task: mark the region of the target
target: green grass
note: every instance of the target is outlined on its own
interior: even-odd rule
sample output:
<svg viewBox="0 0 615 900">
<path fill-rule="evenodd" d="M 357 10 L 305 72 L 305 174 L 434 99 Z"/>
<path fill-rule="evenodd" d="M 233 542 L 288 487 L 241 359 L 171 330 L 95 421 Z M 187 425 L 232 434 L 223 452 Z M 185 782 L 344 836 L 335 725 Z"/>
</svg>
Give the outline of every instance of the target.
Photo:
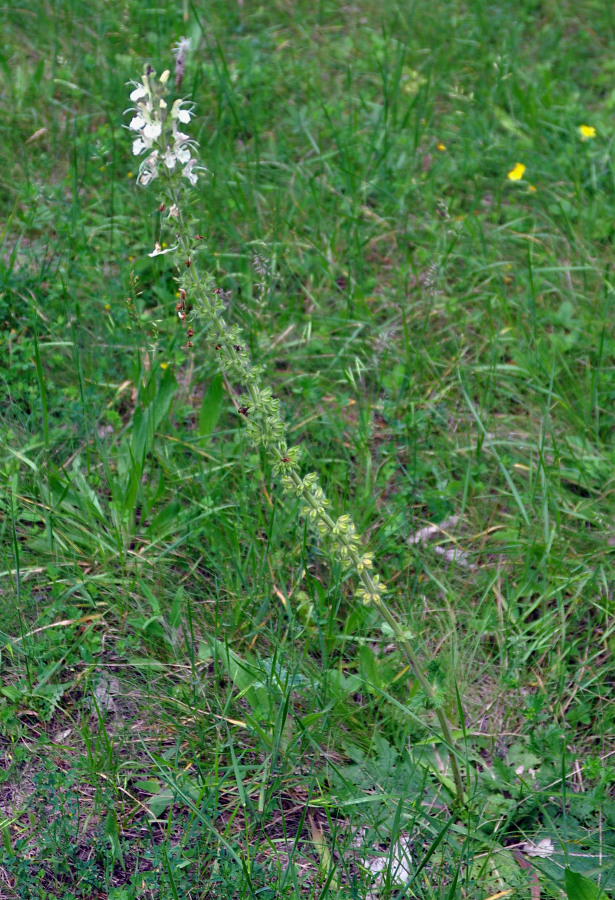
<svg viewBox="0 0 615 900">
<path fill-rule="evenodd" d="M 28 0 L 2 12 L 0 151 L 0 327 L 2 331 L 0 447 L 0 897 L 14 898 L 427 898 L 536 897 L 599 897 L 575 872 L 615 897 L 615 632 L 614 577 L 615 289 L 611 269 L 615 214 L 613 144 L 615 14 L 596 2 L 342 3 L 204 3 L 150 5 L 138 0 L 81 6 Z M 139 189 L 122 112 L 129 104 L 126 85 L 150 61 L 161 71 L 182 33 L 195 41 L 183 87 L 197 105 L 193 129 L 209 174 L 201 181 L 194 214 L 207 245 L 203 255 L 283 407 L 290 431 L 340 513 L 349 512 L 372 546 L 395 608 L 445 697 L 470 798 L 467 809 L 455 809 L 434 718 L 375 611 L 356 604 L 353 583 L 298 520 L 298 508 L 278 491 L 266 458 L 250 447 L 198 333 L 190 353 L 174 312 L 176 284 L 165 260 L 148 258 L 160 225 L 155 192 Z M 527 856 L 521 844 L 549 838 L 555 847 L 550 858 Z M 410 540 L 429 523 L 444 527 L 424 543 Z M 410 847 L 411 863 L 396 879 L 402 845 Z M 523 181 L 506 178 L 517 161 L 527 166 Z M 595 125 L 596 139 L 581 141 L 579 125 Z M 264 276 L 254 266 L 255 253 L 268 263 Z"/>
</svg>

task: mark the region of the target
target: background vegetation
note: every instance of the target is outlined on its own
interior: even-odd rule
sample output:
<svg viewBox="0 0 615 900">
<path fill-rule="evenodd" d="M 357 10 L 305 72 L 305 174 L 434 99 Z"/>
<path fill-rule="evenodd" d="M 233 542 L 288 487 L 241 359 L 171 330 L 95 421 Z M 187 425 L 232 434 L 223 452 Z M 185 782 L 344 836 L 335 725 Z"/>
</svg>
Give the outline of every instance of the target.
<svg viewBox="0 0 615 900">
<path fill-rule="evenodd" d="M 602 897 L 615 887 L 614 602 L 613 598 L 615 337 L 613 331 L 615 12 L 598 0 L 282 2 L 160 2 L 117 0 L 83 6 L 71 0 L 25 0 L 2 11 L 0 154 L 1 254 L 0 587 L 0 897 L 13 898 L 151 898 Z M 430 711 L 375 612 L 353 601 L 353 586 L 299 523 L 295 506 L 280 496 L 265 459 L 249 447 L 215 366 L 196 337 L 190 351 L 174 311 L 176 285 L 164 257 L 148 258 L 161 226 L 154 191 L 135 188 L 136 165 L 122 118 L 129 82 L 150 60 L 159 71 L 169 64 L 171 45 L 184 33 L 194 41 L 183 89 L 198 105 L 193 127 L 207 169 L 195 205 L 208 262 L 283 406 L 289 426 L 332 499 L 368 534 L 395 606 L 439 683 L 457 734 L 470 805 L 456 810 Z M 527 167 L 520 181 L 506 177 L 518 162 Z"/>
</svg>

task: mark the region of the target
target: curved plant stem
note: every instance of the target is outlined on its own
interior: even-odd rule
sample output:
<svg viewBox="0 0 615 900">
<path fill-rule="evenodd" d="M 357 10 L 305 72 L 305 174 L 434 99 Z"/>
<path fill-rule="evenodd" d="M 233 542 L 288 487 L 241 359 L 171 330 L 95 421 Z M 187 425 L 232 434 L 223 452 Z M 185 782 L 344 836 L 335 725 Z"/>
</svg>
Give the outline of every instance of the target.
<svg viewBox="0 0 615 900">
<path fill-rule="evenodd" d="M 188 185 L 197 184 L 199 170 L 196 143 L 180 130 L 180 125 L 188 124 L 193 114 L 184 100 L 177 98 L 170 107 L 166 100 L 170 70 L 165 70 L 160 79 L 148 65 L 141 81 L 135 83 L 130 99 L 137 105 L 128 110 L 134 114 L 128 129 L 133 132 L 133 155 L 148 154 L 140 166 L 138 183 L 145 187 L 159 177 L 169 204 L 167 226 L 176 232 L 177 244 L 164 250 L 157 243 L 150 257 L 173 252 L 179 274 L 180 298 L 176 308 L 182 322 L 186 326 L 186 302 L 189 290 L 194 299 L 194 317 L 202 322 L 204 335 L 217 357 L 225 377 L 240 384 L 243 390 L 237 410 L 245 418 L 248 437 L 254 446 L 263 448 L 272 463 L 273 473 L 280 478 L 285 491 L 302 500 L 301 514 L 313 522 L 321 536 L 329 538 L 336 557 L 345 567 L 355 570 L 361 585 L 355 593 L 362 603 L 376 607 L 390 628 L 414 675 L 435 711 L 449 752 L 458 803 L 464 804 L 463 784 L 456 757 L 453 735 L 436 688 L 427 677 L 412 646 L 411 636 L 401 625 L 384 599 L 387 587 L 373 570 L 372 554 L 364 549 L 361 537 L 348 514 L 333 518 L 328 511 L 332 506 L 313 472 L 301 477 L 299 466 L 301 447 L 287 445 L 285 424 L 280 414 L 278 400 L 260 382 L 261 367 L 252 363 L 238 326 L 224 321 L 225 306 L 219 290 L 213 289 L 211 276 L 199 276 L 196 260 L 201 240 L 185 217 L 182 202 Z M 176 50 L 176 85 L 180 85 L 184 66 L 179 54 L 187 48 L 187 41 L 180 41 Z M 191 326 L 187 331 L 187 348 L 191 347 L 195 331 Z M 162 213 L 166 208 L 164 202 L 158 209 Z"/>
<path fill-rule="evenodd" d="M 434 687 L 424 673 L 407 634 L 382 596 L 384 587 L 377 576 L 370 571 L 371 559 L 357 544 L 356 535 L 344 532 L 326 510 L 329 505 L 320 488 L 312 490 L 299 473 L 298 467 L 288 460 L 286 444 L 283 437 L 266 445 L 269 456 L 276 463 L 284 465 L 284 480 L 287 491 L 290 483 L 309 509 L 309 517 L 316 522 L 321 533 L 333 535 L 344 548 L 343 559 L 352 565 L 363 585 L 362 593 L 379 611 L 395 636 L 395 640 L 405 656 L 412 672 L 434 708 L 448 750 L 455 787 L 456 800 L 462 805 L 465 801 L 464 789 L 455 749 L 455 743 L 451 727 Z M 233 364 L 243 370 L 242 382 L 255 410 L 259 410 L 260 388 L 250 371 L 250 364 L 238 349 L 234 339 L 230 340 L 225 336 L 228 329 L 220 312 L 207 295 L 206 290 L 199 277 L 197 266 L 192 258 L 186 271 L 202 317 L 210 320 L 209 324 L 213 326 L 207 333 L 215 335 L 215 344 Z M 173 192 L 172 197 L 174 206 L 178 211 L 178 243 L 186 257 L 190 258 L 190 241 L 177 194 Z"/>
</svg>

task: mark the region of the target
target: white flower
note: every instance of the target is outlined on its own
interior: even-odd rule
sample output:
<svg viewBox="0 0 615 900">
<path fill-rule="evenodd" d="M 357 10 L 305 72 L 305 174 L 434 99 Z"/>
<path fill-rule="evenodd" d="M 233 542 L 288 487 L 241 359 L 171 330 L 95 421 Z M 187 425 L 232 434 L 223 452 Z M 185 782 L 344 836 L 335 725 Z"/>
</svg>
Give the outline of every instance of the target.
<svg viewBox="0 0 615 900">
<path fill-rule="evenodd" d="M 146 88 L 142 85 L 138 85 L 130 94 L 130 98 L 134 103 L 141 99 L 148 95 Z"/>
<path fill-rule="evenodd" d="M 168 216 L 176 219 L 179 218 L 179 209 L 177 205 L 173 204 L 169 207 L 168 212 Z"/>
<path fill-rule="evenodd" d="M 141 163 L 140 174 L 137 182 L 146 187 L 154 178 L 158 176 L 159 150 L 155 150 Z"/>
<path fill-rule="evenodd" d="M 174 252 L 178 247 L 177 243 L 175 246 L 163 249 L 160 243 L 156 242 L 154 250 L 147 255 L 150 257 L 155 257 L 160 255 L 164 255 L 168 253 Z"/>
<path fill-rule="evenodd" d="M 148 148 L 152 145 L 147 143 L 140 137 L 134 141 L 132 145 L 133 155 L 137 156 L 145 150 L 150 149 Z"/>
<path fill-rule="evenodd" d="M 189 148 L 186 146 L 181 145 L 176 148 L 175 154 L 177 159 L 181 164 L 185 164 L 189 162 L 191 158 L 191 154 Z"/>
<path fill-rule="evenodd" d="M 188 134 L 182 132 L 177 130 L 175 121 L 173 124 L 173 138 L 175 142 L 175 153 L 180 163 L 185 164 L 189 162 L 191 157 L 191 152 L 190 148 L 197 146 L 196 142 L 192 141 Z"/>
<path fill-rule="evenodd" d="M 155 178 L 156 178 L 158 173 L 156 169 L 149 169 L 145 168 L 139 175 L 138 181 L 141 185 L 146 186 Z"/>
<path fill-rule="evenodd" d="M 129 125 L 130 130 L 139 131 L 145 127 L 146 123 L 145 119 L 139 114 L 133 118 Z"/>
<path fill-rule="evenodd" d="M 160 83 L 165 85 L 170 75 L 170 70 L 166 69 L 161 75 L 159 79 Z"/>
<path fill-rule="evenodd" d="M 181 99 L 177 99 L 173 104 L 171 112 L 171 117 L 178 120 L 184 124 L 189 124 L 192 114 L 189 110 L 180 108 L 185 101 Z"/>
<path fill-rule="evenodd" d="M 175 167 L 176 163 L 179 158 L 173 150 L 169 147 L 168 147 L 165 154 L 164 161 L 167 168 L 171 170 Z"/>
<path fill-rule="evenodd" d="M 146 124 L 143 130 L 144 137 L 153 140 L 157 139 L 160 135 L 162 131 L 162 124 L 159 122 L 151 122 Z"/>
<path fill-rule="evenodd" d="M 193 186 L 197 184 L 198 176 L 195 171 L 193 171 L 196 160 L 191 158 L 188 163 L 184 167 L 182 171 L 182 176 L 188 179 Z"/>
</svg>

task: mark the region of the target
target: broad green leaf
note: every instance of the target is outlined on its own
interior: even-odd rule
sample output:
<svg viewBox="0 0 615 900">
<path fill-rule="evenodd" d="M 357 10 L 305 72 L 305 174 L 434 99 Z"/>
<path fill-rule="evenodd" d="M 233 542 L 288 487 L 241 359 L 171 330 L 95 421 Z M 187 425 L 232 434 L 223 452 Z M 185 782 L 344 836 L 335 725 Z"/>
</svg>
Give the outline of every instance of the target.
<svg viewBox="0 0 615 900">
<path fill-rule="evenodd" d="M 243 660 L 223 642 L 216 640 L 214 642 L 218 657 L 227 672 L 228 676 L 254 710 L 259 714 L 268 717 L 270 710 L 269 694 L 259 678 L 261 674 L 253 665 Z"/>
<path fill-rule="evenodd" d="M 565 887 L 568 900 L 609 900 L 605 891 L 588 878 L 566 867 L 565 874 Z"/>
<path fill-rule="evenodd" d="M 156 393 L 151 405 L 152 425 L 152 432 L 157 429 L 170 408 L 171 403 L 177 384 L 175 377 L 171 369 L 167 369 L 164 374 L 158 385 Z"/>
<path fill-rule="evenodd" d="M 199 418 L 199 434 L 203 437 L 209 437 L 212 433 L 221 414 L 223 398 L 223 383 L 221 374 L 217 374 L 212 379 L 202 401 Z"/>
<path fill-rule="evenodd" d="M 145 779 L 147 780 L 138 781 L 133 783 L 133 787 L 139 790 L 149 793 L 153 794 L 159 791 L 161 787 L 160 781 L 157 779 Z"/>
<path fill-rule="evenodd" d="M 172 804 L 177 802 L 182 806 L 186 804 L 186 799 L 189 801 L 197 802 L 202 795 L 202 790 L 195 781 L 186 779 L 176 785 L 180 790 L 175 789 L 171 786 L 166 786 L 161 790 L 147 800 L 145 805 L 148 807 L 153 818 L 158 819 L 167 808 Z"/>
<path fill-rule="evenodd" d="M 119 861 L 122 869 L 125 869 L 124 861 L 121 847 L 119 830 L 116 816 L 114 810 L 110 809 L 107 814 L 105 825 L 105 834 L 109 841 L 111 848 L 111 854 L 114 859 Z"/>
</svg>

